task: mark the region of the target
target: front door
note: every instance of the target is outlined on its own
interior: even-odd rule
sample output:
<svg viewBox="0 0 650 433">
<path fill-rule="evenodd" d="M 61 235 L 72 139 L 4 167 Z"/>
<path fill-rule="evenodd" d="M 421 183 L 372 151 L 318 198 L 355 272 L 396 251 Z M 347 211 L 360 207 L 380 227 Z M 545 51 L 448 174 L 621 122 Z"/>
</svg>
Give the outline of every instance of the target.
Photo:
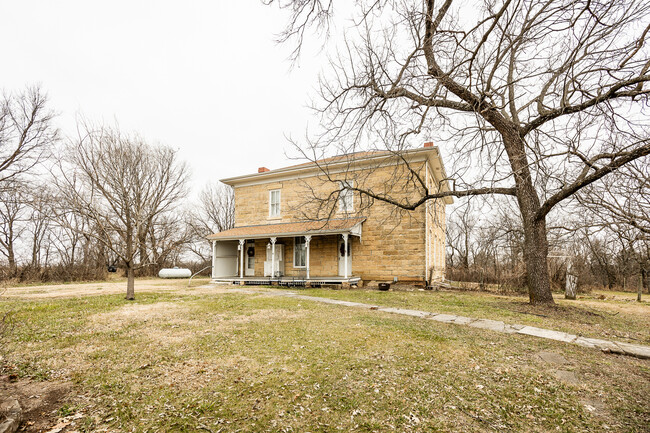
<svg viewBox="0 0 650 433">
<path fill-rule="evenodd" d="M 246 262 L 245 271 L 245 276 L 254 276 L 255 264 L 255 246 L 254 241 L 247 241 L 246 246 L 244 253 L 244 258 Z"/>
<path fill-rule="evenodd" d="M 338 268 L 339 276 L 345 276 L 345 243 L 343 239 L 339 237 L 338 246 Z M 349 238 L 347 248 L 347 275 L 350 276 L 352 275 L 352 268 L 351 245 L 351 238 Z"/>
</svg>

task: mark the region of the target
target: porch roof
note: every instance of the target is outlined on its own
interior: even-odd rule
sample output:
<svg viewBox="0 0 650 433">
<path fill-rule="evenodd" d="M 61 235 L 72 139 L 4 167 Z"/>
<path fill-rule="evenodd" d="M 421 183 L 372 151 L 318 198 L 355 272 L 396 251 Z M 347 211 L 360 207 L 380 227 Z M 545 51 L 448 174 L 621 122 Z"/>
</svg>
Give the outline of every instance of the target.
<svg viewBox="0 0 650 433">
<path fill-rule="evenodd" d="M 361 227 L 366 218 L 364 217 L 358 217 L 356 218 L 333 219 L 270 224 L 236 227 L 232 229 L 220 232 L 207 236 L 207 240 L 228 240 L 251 239 L 275 237 L 288 237 L 310 235 L 317 235 L 340 234 L 346 233 L 358 236 L 361 236 Z"/>
</svg>

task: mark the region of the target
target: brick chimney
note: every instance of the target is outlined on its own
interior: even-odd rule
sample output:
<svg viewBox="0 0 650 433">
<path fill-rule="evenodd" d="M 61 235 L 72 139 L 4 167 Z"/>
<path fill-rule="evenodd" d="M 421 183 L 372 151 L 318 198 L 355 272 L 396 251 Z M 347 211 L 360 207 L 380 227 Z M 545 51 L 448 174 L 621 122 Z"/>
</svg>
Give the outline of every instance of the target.
<svg viewBox="0 0 650 433">
<path fill-rule="evenodd" d="M 430 148 L 434 146 L 434 143 L 432 142 L 425 142 L 423 147 L 426 148 Z"/>
<path fill-rule="evenodd" d="M 271 171 L 268 168 L 264 167 L 259 167 L 258 169 L 258 173 L 261 173 Z"/>
</svg>

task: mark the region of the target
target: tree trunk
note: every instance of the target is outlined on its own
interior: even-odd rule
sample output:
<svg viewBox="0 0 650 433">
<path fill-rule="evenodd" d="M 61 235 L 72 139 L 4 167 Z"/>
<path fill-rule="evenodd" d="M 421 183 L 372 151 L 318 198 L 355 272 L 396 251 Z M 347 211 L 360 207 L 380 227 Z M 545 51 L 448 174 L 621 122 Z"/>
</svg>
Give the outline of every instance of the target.
<svg viewBox="0 0 650 433">
<path fill-rule="evenodd" d="M 650 292 L 650 281 L 648 281 L 648 273 L 646 269 L 642 267 L 641 270 L 641 286 L 643 290 L 644 286 L 647 290 L 649 294 Z"/>
<path fill-rule="evenodd" d="M 465 269 L 469 269 L 469 235 L 466 231 L 465 236 L 465 253 L 463 257 L 462 255 L 463 265 Z"/>
<path fill-rule="evenodd" d="M 527 275 L 529 298 L 530 304 L 554 304 L 550 286 L 547 260 L 548 250 L 548 245 L 545 216 L 537 215 L 542 206 L 534 186 L 526 155 L 526 146 L 516 127 L 495 113 L 490 113 L 486 118 L 491 122 L 502 135 L 504 145 L 512 170 L 515 182 L 518 205 L 521 214 L 524 232 L 524 259 Z"/>
<path fill-rule="evenodd" d="M 553 304 L 554 302 L 550 287 L 550 282 L 547 259 L 548 251 L 548 243 L 546 235 L 546 223 L 544 219 L 540 221 L 524 222 L 524 260 L 526 268 L 530 304 Z"/>
<path fill-rule="evenodd" d="M 32 250 L 31 266 L 34 270 L 40 267 L 40 260 L 39 256 L 40 250 L 40 243 L 38 240 L 38 236 L 34 235 L 33 239 Z"/>
<path fill-rule="evenodd" d="M 143 275 L 149 276 L 149 268 L 142 268 L 147 262 L 147 250 L 145 242 L 145 238 L 143 234 L 138 234 L 138 238 L 139 248 L 138 254 L 140 262 L 140 268 L 139 272 L 138 272 L 140 276 L 145 276 Z"/>
<path fill-rule="evenodd" d="M 133 229 L 130 211 L 127 207 L 126 212 L 126 219 L 127 223 L 125 240 L 126 252 L 126 258 L 125 263 L 127 271 L 127 291 L 126 300 L 134 300 L 134 268 L 134 248 Z"/>
<path fill-rule="evenodd" d="M 609 263 L 606 263 L 606 271 L 608 282 L 608 288 L 611 292 L 614 288 L 615 281 L 615 277 L 612 272 Z"/>
<path fill-rule="evenodd" d="M 129 300 L 133 300 L 135 299 L 134 292 L 134 271 L 131 263 L 126 264 L 127 274 L 127 290 L 126 299 Z"/>
<path fill-rule="evenodd" d="M 13 277 L 17 275 L 17 266 L 13 247 L 12 243 L 7 246 L 7 255 L 8 263 L 9 267 L 10 277 Z"/>
</svg>

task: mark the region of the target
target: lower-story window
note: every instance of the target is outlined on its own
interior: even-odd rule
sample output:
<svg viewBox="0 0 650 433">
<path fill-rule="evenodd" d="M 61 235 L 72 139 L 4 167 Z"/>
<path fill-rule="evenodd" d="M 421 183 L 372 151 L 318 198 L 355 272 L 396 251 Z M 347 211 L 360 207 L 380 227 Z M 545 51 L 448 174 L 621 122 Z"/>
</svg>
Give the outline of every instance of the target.
<svg viewBox="0 0 650 433">
<path fill-rule="evenodd" d="M 297 268 L 304 267 L 306 266 L 306 247 L 305 238 L 302 236 L 294 238 L 294 249 L 293 266 Z"/>
</svg>

